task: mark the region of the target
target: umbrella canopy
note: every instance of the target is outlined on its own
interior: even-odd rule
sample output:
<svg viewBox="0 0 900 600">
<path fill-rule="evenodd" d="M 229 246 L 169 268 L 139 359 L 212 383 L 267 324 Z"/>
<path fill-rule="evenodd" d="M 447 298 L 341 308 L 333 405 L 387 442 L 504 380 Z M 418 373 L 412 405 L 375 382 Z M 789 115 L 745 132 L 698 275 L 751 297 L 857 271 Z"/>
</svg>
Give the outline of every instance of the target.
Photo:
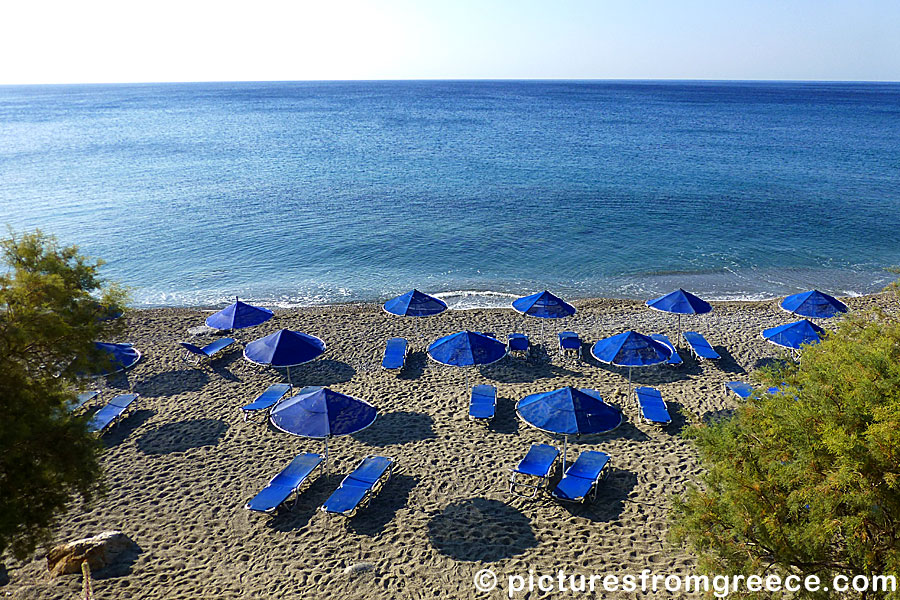
<svg viewBox="0 0 900 600">
<path fill-rule="evenodd" d="M 112 343 L 94 342 L 95 348 L 108 356 L 109 362 L 104 361 L 98 364 L 87 373 L 84 374 L 91 377 L 97 377 L 106 376 L 130 368 L 140 360 L 141 353 L 137 350 L 129 343 Z"/>
<path fill-rule="evenodd" d="M 286 367 L 289 382 L 292 387 L 292 381 L 290 375 L 290 367 L 304 364 L 317 358 L 325 352 L 326 347 L 324 341 L 317 337 L 303 333 L 286 329 L 282 329 L 274 333 L 249 343 L 245 347 L 243 354 L 245 359 L 256 364 L 269 365 L 276 367 Z"/>
<path fill-rule="evenodd" d="M 522 420 L 545 432 L 567 435 L 596 434 L 611 431 L 620 425 L 623 419 L 622 413 L 595 396 L 573 387 L 565 387 L 553 391 L 533 394 L 521 399 L 516 406 L 517 413 Z"/>
<path fill-rule="evenodd" d="M 595 434 L 608 432 L 618 427 L 622 422 L 623 416 L 620 411 L 603 402 L 599 395 L 592 390 L 580 390 L 569 386 L 552 391 L 528 395 L 516 404 L 516 412 L 523 421 L 545 432 L 565 435 L 563 470 L 565 470 L 568 435 Z"/>
<path fill-rule="evenodd" d="M 817 290 L 813 290 L 788 296 L 780 303 L 781 308 L 799 316 L 814 318 L 830 318 L 839 313 L 847 312 L 848 309 L 846 305 L 833 297 Z"/>
<path fill-rule="evenodd" d="M 336 392 L 325 387 L 308 387 L 303 389 L 296 395 L 280 402 L 270 412 L 270 420 L 274 427 L 284 432 L 302 437 L 321 439 L 352 434 L 368 427 L 375 421 L 377 412 L 374 406 L 362 400 Z"/>
<path fill-rule="evenodd" d="M 445 302 L 439 299 L 414 289 L 388 301 L 384 304 L 383 309 L 388 313 L 400 316 L 421 317 L 435 315 L 447 310 L 447 306 Z"/>
<path fill-rule="evenodd" d="M 307 438 L 324 439 L 326 462 L 328 457 L 328 441 L 331 437 L 348 435 L 361 431 L 374 423 L 377 413 L 375 407 L 365 401 L 321 387 L 306 387 L 294 396 L 278 403 L 270 412 L 270 421 L 274 427 L 286 433 Z"/>
<path fill-rule="evenodd" d="M 671 348 L 644 335 L 633 331 L 628 331 L 596 342 L 590 352 L 598 361 L 619 366 L 638 367 L 655 365 L 665 362 L 671 358 L 672 352 Z"/>
<path fill-rule="evenodd" d="M 678 289 L 661 297 L 647 301 L 646 304 L 649 308 L 665 312 L 679 314 L 702 314 L 710 312 L 713 308 L 710 304 L 694 295 L 682 289 Z"/>
<path fill-rule="evenodd" d="M 473 331 L 462 331 L 438 339 L 430 344 L 427 351 L 432 359 L 443 364 L 454 366 L 465 366 L 486 365 L 496 362 L 504 357 L 507 351 L 506 346 L 494 338 Z"/>
<path fill-rule="evenodd" d="M 562 318 L 571 316 L 577 312 L 575 308 L 560 298 L 545 290 L 546 291 L 519 298 L 512 303 L 513 308 L 520 313 L 530 316 L 540 318 Z"/>
<path fill-rule="evenodd" d="M 806 319 L 795 322 L 767 329 L 762 332 L 762 336 L 768 341 L 776 345 L 794 350 L 798 349 L 805 344 L 814 344 L 821 341 L 821 336 L 825 334 L 825 330 Z"/>
<path fill-rule="evenodd" d="M 243 352 L 245 358 L 253 363 L 278 367 L 288 367 L 301 365 L 321 356 L 325 351 L 325 344 L 320 338 L 300 332 L 282 329 L 274 333 L 248 343 Z"/>
<path fill-rule="evenodd" d="M 205 322 L 207 326 L 221 330 L 229 330 L 240 329 L 257 325 L 262 323 L 273 317 L 273 312 L 268 309 L 254 306 L 240 301 L 236 297 L 236 302 L 222 310 L 208 317 Z"/>
</svg>

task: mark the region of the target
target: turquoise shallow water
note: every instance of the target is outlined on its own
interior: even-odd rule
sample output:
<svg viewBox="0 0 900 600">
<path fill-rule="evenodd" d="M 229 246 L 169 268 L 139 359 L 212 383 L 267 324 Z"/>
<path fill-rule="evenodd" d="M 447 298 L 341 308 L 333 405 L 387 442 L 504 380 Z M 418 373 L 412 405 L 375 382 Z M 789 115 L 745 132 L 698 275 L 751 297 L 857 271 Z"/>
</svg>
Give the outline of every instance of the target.
<svg viewBox="0 0 900 600">
<path fill-rule="evenodd" d="M 814 287 L 837 294 L 875 292 L 891 279 L 882 268 L 900 263 L 900 84 L 695 82 L 422 82 L 329 82 L 0 87 L 0 220 L 18 230 L 39 227 L 108 261 L 104 273 L 131 286 L 138 306 L 219 304 L 234 294 L 265 303 L 292 305 L 383 299 L 416 286 L 427 291 L 492 290 L 500 295 L 454 296 L 461 303 L 507 302 L 507 296 L 548 288 L 567 297 L 604 296 L 644 298 L 682 286 L 712 299 L 770 297 Z"/>
</svg>

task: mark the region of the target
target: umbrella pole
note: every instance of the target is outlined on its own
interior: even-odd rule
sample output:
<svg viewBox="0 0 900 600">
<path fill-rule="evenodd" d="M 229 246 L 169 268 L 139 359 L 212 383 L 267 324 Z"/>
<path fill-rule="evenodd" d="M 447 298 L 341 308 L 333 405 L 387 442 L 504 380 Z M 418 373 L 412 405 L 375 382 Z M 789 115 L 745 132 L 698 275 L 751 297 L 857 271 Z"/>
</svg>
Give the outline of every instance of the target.
<svg viewBox="0 0 900 600">
<path fill-rule="evenodd" d="M 565 474 L 567 459 L 567 435 L 564 435 L 564 448 L 563 469 L 563 474 Z"/>
<path fill-rule="evenodd" d="M 632 383 L 632 368 L 633 367 L 629 366 L 628 374 L 629 384 L 629 391 L 628 402 L 630 403 L 632 399 L 633 390 Z"/>
<path fill-rule="evenodd" d="M 328 470 L 328 458 L 329 454 L 328 449 L 328 436 L 326 436 L 325 439 L 325 467 L 326 473 Z"/>
<path fill-rule="evenodd" d="M 290 372 L 290 366 L 286 366 L 287 374 L 287 378 L 288 378 L 291 391 L 292 394 L 293 392 L 293 387 Z"/>
</svg>

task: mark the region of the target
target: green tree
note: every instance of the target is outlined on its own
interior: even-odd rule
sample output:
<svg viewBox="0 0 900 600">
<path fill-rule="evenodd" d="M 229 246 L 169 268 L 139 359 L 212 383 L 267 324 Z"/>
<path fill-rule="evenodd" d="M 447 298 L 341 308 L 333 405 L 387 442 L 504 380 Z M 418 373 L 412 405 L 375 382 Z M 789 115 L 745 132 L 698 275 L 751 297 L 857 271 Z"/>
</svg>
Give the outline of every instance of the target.
<svg viewBox="0 0 900 600">
<path fill-rule="evenodd" d="M 120 287 L 105 282 L 98 276 L 102 261 L 90 261 L 73 246 L 62 247 L 55 238 L 37 231 L 0 240 L 0 252 L 8 269 L 0 277 L 0 556 L 7 552 L 21 559 L 49 538 L 53 524 L 69 502 L 78 496 L 88 502 L 99 490 L 101 473 L 98 459 L 103 446 L 87 430 L 87 418 L 71 415 L 68 407 L 75 398 L 79 383 L 76 373 L 86 371 L 90 362 L 100 360 L 92 342 L 114 333 L 122 324 L 104 317 L 123 308 L 126 296 Z"/>
<path fill-rule="evenodd" d="M 756 393 L 727 420 L 693 427 L 685 433 L 695 440 L 705 472 L 698 488 L 692 488 L 674 503 L 672 534 L 675 542 L 686 542 L 698 555 L 701 569 L 710 574 L 815 575 L 828 582 L 836 575 L 898 575 L 900 571 L 900 320 L 882 310 L 847 317 L 821 344 L 804 348 L 801 364 L 789 363 L 761 372 L 762 386 L 781 385 L 784 391 L 773 395 Z M 832 591 L 804 595 L 819 597 L 848 597 L 848 593 Z M 896 594 L 868 592 L 861 597 L 900 597 Z"/>
</svg>

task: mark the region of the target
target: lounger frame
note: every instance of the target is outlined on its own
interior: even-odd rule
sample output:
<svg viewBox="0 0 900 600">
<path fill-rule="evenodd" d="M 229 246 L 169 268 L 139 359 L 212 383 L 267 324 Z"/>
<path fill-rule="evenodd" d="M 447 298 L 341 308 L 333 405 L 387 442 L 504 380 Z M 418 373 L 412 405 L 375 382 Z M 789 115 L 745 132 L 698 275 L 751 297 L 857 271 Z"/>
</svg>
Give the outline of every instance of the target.
<svg viewBox="0 0 900 600">
<path fill-rule="evenodd" d="M 607 461 L 601 469 L 593 481 L 589 490 L 583 497 L 572 499 L 560 497 L 556 493 L 556 487 L 551 492 L 551 496 L 557 500 L 574 504 L 583 504 L 589 499 L 593 502 L 596 498 L 599 491 L 599 483 L 607 479 L 611 470 L 612 459 L 609 454 L 603 452 L 607 457 Z M 560 482 L 566 477 L 569 470 L 577 463 L 577 458 L 566 470 Z"/>
<path fill-rule="evenodd" d="M 520 471 L 519 467 L 531 451 L 534 446 L 550 446 L 546 444 L 532 444 L 525 456 L 518 462 L 516 467 L 510 468 L 509 492 L 514 495 L 525 498 L 534 499 L 541 490 L 548 490 L 559 460 L 559 450 L 555 448 L 557 453 L 547 471 L 544 475 L 537 475 Z M 525 488 L 530 491 L 530 494 L 519 493 L 516 488 Z M 526 479 L 524 481 L 517 481 L 518 476 Z"/>
<path fill-rule="evenodd" d="M 102 411 L 111 406 L 116 408 L 120 408 L 112 418 L 100 427 L 91 431 L 99 436 L 114 427 L 128 410 L 133 402 L 137 400 L 140 394 L 134 393 L 118 394 L 91 416 L 90 424 L 92 424 L 95 417 Z M 115 402 L 124 397 L 130 397 L 130 399 L 122 405 Z"/>
<path fill-rule="evenodd" d="M 661 392 L 652 387 L 642 386 L 635 388 L 634 401 L 637 408 L 641 415 L 643 422 L 661 428 L 665 427 L 671 424 L 672 420 L 668 405 L 662 398 Z M 669 420 L 664 422 L 651 420 L 645 416 L 643 405 L 640 402 L 641 390 L 651 390 L 659 395 L 659 399 L 662 403 L 666 411 L 669 416 Z"/>
<path fill-rule="evenodd" d="M 481 384 L 472 387 L 470 398 L 468 418 L 473 421 L 480 421 L 488 423 L 493 419 L 496 413 L 497 393 L 496 387 L 488 384 Z M 493 410 L 489 417 L 478 417 L 471 414 L 472 407 L 476 404 L 474 400 L 476 396 L 475 391 L 480 388 L 489 388 L 492 392 L 492 406 Z"/>
<path fill-rule="evenodd" d="M 682 332 L 682 336 L 695 359 L 699 361 L 708 360 L 713 360 L 713 361 L 721 359 L 721 357 L 703 335 L 697 332 L 690 331 Z M 710 350 L 715 356 L 701 356 L 691 339 L 693 336 L 697 336 L 701 339 L 695 340 L 698 341 L 703 340 L 708 345 Z"/>
<path fill-rule="evenodd" d="M 272 384 L 255 398 L 252 402 L 239 408 L 242 412 L 244 422 L 252 421 L 254 415 L 258 413 L 264 415 L 278 404 L 291 389 L 290 384 Z M 252 406 L 260 401 L 272 388 L 279 389 L 284 389 L 280 397 L 270 404 L 256 408 Z M 261 422 L 266 422 L 264 417 Z M 274 391 L 272 395 L 274 396 Z"/>
<path fill-rule="evenodd" d="M 325 464 L 324 456 L 311 452 L 299 456 L 304 456 L 313 455 L 319 458 L 318 462 L 292 490 L 283 501 L 271 509 L 263 511 L 258 511 L 251 509 L 249 505 L 252 499 L 245 504 L 244 508 L 256 512 L 263 512 L 267 514 L 271 514 L 275 512 L 289 501 L 291 494 L 295 495 L 288 510 L 293 510 L 296 506 L 299 500 L 301 489 L 310 485 L 313 479 L 313 474 L 321 467 Z M 268 487 L 291 463 L 288 463 L 281 471 L 268 480 L 266 484 L 257 495 Z"/>
<path fill-rule="evenodd" d="M 200 364 L 203 358 L 210 360 L 220 354 L 224 355 L 224 351 L 234 345 L 236 341 L 234 338 L 226 337 L 222 337 L 202 347 L 197 346 L 189 342 L 179 342 L 184 350 L 182 358 L 185 362 L 196 365 Z M 211 353 L 207 349 L 212 346 L 218 346 Z"/>
<path fill-rule="evenodd" d="M 409 353 L 410 347 L 409 341 L 404 338 L 398 337 L 390 338 L 386 343 L 382 358 L 381 364 L 382 370 L 400 372 L 404 367 Z M 402 340 L 404 343 L 404 351 L 399 366 L 395 367 L 388 367 L 384 365 L 387 358 L 387 352 L 393 340 Z"/>
<path fill-rule="evenodd" d="M 558 333 L 558 341 L 559 353 L 565 355 L 574 354 L 580 361 L 582 358 L 582 350 L 583 342 L 580 337 L 576 332 L 568 331 Z M 564 339 L 577 340 L 578 344 L 578 348 L 564 348 Z"/>
<path fill-rule="evenodd" d="M 324 503 L 319 509 L 328 514 L 335 514 L 347 517 L 352 517 L 361 509 L 365 507 L 383 488 L 390 480 L 393 474 L 396 462 L 392 457 L 386 457 L 378 455 L 366 455 L 360 462 L 342 481 L 335 492 L 343 487 L 345 483 L 362 464 L 369 458 L 382 458 L 389 461 L 388 467 L 371 486 L 367 488 L 364 495 L 355 506 L 344 512 L 331 511 L 327 510 Z"/>
</svg>

